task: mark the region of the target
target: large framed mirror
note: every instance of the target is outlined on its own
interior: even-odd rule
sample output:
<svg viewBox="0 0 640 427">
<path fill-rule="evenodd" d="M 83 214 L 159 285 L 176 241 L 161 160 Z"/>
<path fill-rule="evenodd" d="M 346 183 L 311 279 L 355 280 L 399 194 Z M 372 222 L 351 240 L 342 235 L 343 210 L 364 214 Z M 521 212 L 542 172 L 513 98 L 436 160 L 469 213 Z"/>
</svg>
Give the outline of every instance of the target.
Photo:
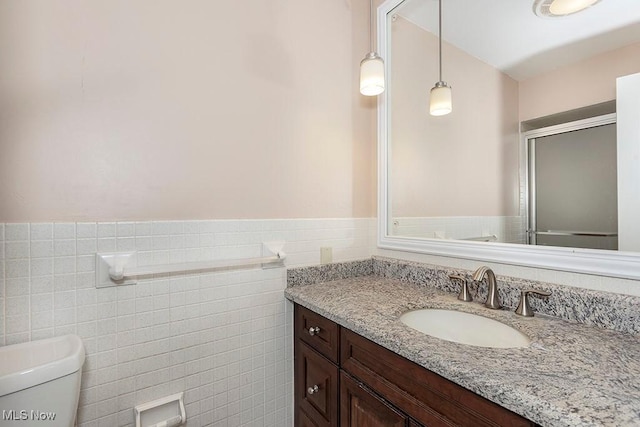
<svg viewBox="0 0 640 427">
<path fill-rule="evenodd" d="M 379 175 L 378 246 L 382 248 L 640 280 L 640 130 L 637 124 L 640 120 L 640 50 L 640 3 L 636 0 L 602 0 L 585 11 L 565 16 L 550 16 L 548 0 L 489 0 L 481 2 L 442 0 L 442 20 L 439 28 L 438 0 L 386 0 L 378 9 L 378 48 L 385 62 L 388 89 L 378 98 Z M 452 88 L 453 113 L 443 116 L 429 115 L 429 92 L 437 81 L 446 80 Z M 438 35 L 442 31 L 441 51 Z"/>
</svg>

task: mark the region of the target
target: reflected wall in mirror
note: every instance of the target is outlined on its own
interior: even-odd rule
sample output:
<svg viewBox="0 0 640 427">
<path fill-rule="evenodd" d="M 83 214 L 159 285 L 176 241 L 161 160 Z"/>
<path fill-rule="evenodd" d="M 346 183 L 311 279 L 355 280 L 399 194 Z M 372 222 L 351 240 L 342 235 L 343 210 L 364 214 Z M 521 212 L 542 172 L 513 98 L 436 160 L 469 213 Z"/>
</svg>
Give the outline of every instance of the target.
<svg viewBox="0 0 640 427">
<path fill-rule="evenodd" d="M 617 239 L 595 238 L 599 243 L 590 244 L 591 237 L 570 236 L 573 231 L 616 234 L 615 221 L 610 221 L 614 206 L 601 216 L 607 220 L 600 224 L 585 220 L 571 222 L 570 218 L 580 214 L 592 219 L 597 216 L 587 207 L 558 213 L 562 230 L 536 230 L 529 209 L 536 206 L 529 201 L 532 182 L 528 182 L 528 153 L 526 133 L 561 124 L 615 112 L 616 81 L 618 77 L 640 72 L 640 3 L 636 0 L 605 0 L 580 13 L 560 18 L 541 18 L 534 13 L 534 1 L 491 0 L 472 2 L 465 0 L 446 0 L 442 1 L 443 79 L 453 87 L 453 112 L 446 116 L 435 117 L 428 114 L 429 90 L 438 79 L 438 0 L 404 0 L 388 11 L 383 19 L 389 87 L 384 100 L 387 144 L 387 235 L 420 238 L 491 241 L 522 244 L 526 243 L 617 249 Z M 535 238 L 535 232 L 568 231 L 567 239 L 560 236 Z M 616 204 L 616 194 L 604 194 L 600 199 Z M 600 171 L 602 176 L 616 177 L 616 170 Z M 599 165 L 597 150 L 593 150 L 592 163 Z M 590 185 L 578 179 L 573 185 Z M 581 230 L 587 224 L 595 230 Z M 579 159 L 568 154 L 567 161 Z"/>
</svg>

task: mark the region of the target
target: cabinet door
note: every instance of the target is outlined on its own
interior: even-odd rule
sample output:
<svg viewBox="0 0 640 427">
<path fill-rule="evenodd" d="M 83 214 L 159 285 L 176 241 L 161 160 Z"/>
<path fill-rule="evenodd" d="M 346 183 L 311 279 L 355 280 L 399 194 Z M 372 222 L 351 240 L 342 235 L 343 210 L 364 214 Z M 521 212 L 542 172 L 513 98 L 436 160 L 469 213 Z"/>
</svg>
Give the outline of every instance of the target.
<svg viewBox="0 0 640 427">
<path fill-rule="evenodd" d="M 297 410 L 295 415 L 296 419 L 295 423 L 296 427 L 318 427 L 318 426 L 312 419 L 307 416 L 305 412 L 301 410 Z"/>
<path fill-rule="evenodd" d="M 338 427 L 338 384 L 339 378 L 338 367 L 301 341 L 296 340 L 295 369 L 294 377 L 295 385 L 296 426 Z"/>
<path fill-rule="evenodd" d="M 378 395 L 383 396 L 385 400 L 418 422 L 426 426 L 441 427 L 465 426 L 482 427 L 532 427 L 532 422 L 449 381 L 343 327 L 341 331 L 341 369 L 364 383 Z"/>
<path fill-rule="evenodd" d="M 409 424 L 409 418 L 397 410 L 350 377 L 347 373 L 341 372 L 340 382 L 341 418 L 340 427 L 407 427 Z"/>
</svg>

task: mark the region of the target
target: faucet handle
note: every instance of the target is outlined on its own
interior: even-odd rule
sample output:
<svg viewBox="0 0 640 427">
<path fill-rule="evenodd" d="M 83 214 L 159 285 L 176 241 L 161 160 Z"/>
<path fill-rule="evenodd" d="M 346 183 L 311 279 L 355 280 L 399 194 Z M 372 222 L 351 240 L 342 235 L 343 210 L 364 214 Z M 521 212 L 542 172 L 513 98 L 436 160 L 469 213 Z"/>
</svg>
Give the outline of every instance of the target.
<svg viewBox="0 0 640 427">
<path fill-rule="evenodd" d="M 450 280 L 454 283 L 459 283 L 461 287 L 460 292 L 457 298 L 460 300 L 467 302 L 471 302 L 473 300 L 469 291 L 468 284 L 466 278 L 462 276 L 454 274 L 449 275 Z"/>
<path fill-rule="evenodd" d="M 543 291 L 532 289 L 521 290 L 521 297 L 518 306 L 515 311 L 516 314 L 526 317 L 530 317 L 534 316 L 534 310 L 529 306 L 528 296 L 531 294 L 538 296 L 542 296 L 547 297 L 551 295 L 551 292 Z"/>
</svg>

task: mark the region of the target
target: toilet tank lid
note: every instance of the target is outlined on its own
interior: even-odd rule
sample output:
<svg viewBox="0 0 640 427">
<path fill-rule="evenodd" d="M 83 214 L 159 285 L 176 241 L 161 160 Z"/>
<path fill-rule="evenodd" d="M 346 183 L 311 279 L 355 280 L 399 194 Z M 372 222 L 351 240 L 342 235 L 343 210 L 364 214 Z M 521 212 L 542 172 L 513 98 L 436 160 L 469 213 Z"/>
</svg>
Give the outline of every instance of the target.
<svg viewBox="0 0 640 427">
<path fill-rule="evenodd" d="M 73 373 L 81 369 L 85 358 L 85 352 L 81 339 L 75 335 L 63 336 L 0 347 L 0 396 L 12 393 L 50 381 Z"/>
</svg>

